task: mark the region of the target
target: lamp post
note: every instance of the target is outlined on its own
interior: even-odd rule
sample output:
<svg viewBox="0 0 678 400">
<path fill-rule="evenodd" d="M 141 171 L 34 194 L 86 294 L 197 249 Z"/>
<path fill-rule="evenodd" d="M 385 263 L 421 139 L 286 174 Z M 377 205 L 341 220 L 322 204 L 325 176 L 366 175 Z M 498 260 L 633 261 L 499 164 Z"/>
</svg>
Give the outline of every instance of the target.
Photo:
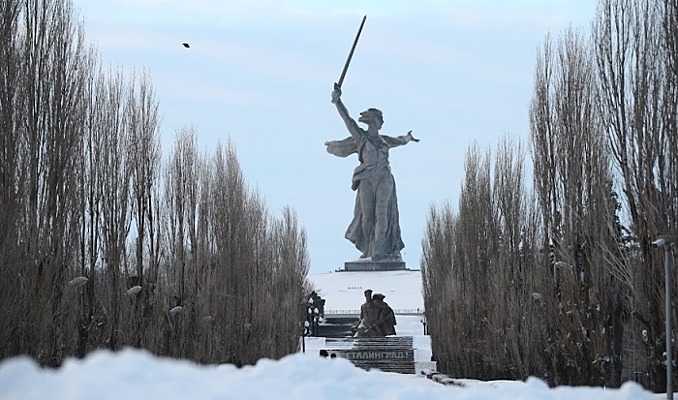
<svg viewBox="0 0 678 400">
<path fill-rule="evenodd" d="M 672 306 L 671 302 L 672 294 L 672 280 L 673 258 L 672 247 L 676 239 L 676 235 L 663 235 L 651 243 L 658 247 L 662 247 L 665 252 L 665 291 L 666 333 L 666 378 L 667 382 L 666 387 L 668 400 L 673 400 L 673 380 L 672 382 L 673 368 L 672 339 Z"/>
<path fill-rule="evenodd" d="M 319 318 L 319 309 L 316 307 L 314 307 L 313 310 L 313 336 L 318 336 Z"/>
<path fill-rule="evenodd" d="M 305 353 L 305 338 L 307 334 L 309 325 L 309 323 L 308 321 L 304 321 L 304 328 L 302 334 L 302 352 Z"/>
<path fill-rule="evenodd" d="M 318 332 L 317 333 L 319 312 L 318 308 L 314 306 L 314 301 L 312 297 L 308 299 L 307 310 L 307 320 L 305 324 L 309 336 L 317 336 Z"/>
</svg>

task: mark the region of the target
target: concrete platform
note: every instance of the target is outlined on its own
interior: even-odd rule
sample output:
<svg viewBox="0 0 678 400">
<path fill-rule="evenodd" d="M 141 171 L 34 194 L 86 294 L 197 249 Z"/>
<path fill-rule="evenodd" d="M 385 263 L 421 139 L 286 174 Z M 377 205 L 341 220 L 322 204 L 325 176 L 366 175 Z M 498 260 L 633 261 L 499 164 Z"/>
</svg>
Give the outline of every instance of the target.
<svg viewBox="0 0 678 400">
<path fill-rule="evenodd" d="M 357 260 L 353 261 L 349 261 L 344 263 L 344 270 L 340 270 L 339 272 L 344 271 L 390 271 L 407 270 L 405 262 L 400 260 L 383 260 L 379 261 L 365 260 Z"/>
</svg>

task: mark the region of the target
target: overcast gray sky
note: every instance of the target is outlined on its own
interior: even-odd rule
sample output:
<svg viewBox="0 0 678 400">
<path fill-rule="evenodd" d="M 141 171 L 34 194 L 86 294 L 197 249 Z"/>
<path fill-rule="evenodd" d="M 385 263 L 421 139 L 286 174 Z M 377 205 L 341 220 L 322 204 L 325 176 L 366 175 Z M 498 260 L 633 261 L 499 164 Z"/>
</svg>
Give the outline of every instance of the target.
<svg viewBox="0 0 678 400">
<path fill-rule="evenodd" d="M 163 117 L 161 128 L 163 156 L 169 155 L 178 129 L 195 126 L 200 147 L 209 153 L 217 143 L 233 142 L 247 182 L 262 194 L 272 214 L 278 216 L 285 205 L 292 207 L 307 232 L 312 274 L 343 268 L 343 262 L 357 259 L 360 253 L 343 236 L 352 217 L 355 193 L 350 190 L 352 170 L 358 163 L 355 155 L 342 159 L 325 152 L 324 141 L 349 136 L 329 97 L 340 74 L 363 15 L 368 17 L 343 86 L 343 99 L 353 117 L 368 107 L 379 107 L 385 115 L 382 133 L 394 136 L 410 131 L 422 141 L 390 150 L 391 167 L 396 181 L 404 246 L 403 257 L 409 268 L 419 268 L 423 236 L 430 207 L 450 202 L 455 210 L 464 173 L 462 160 L 468 147 L 475 141 L 483 149 L 495 149 L 501 137 L 510 135 L 527 143 L 529 133 L 528 106 L 532 96 L 534 69 L 537 50 L 549 32 L 555 38 L 570 26 L 588 32 L 598 2 L 591 0 L 545 0 L 389 1 L 167 0 L 74 0 L 75 5 L 84 19 L 87 38 L 97 46 L 104 64 L 149 70 Z"/>
</svg>

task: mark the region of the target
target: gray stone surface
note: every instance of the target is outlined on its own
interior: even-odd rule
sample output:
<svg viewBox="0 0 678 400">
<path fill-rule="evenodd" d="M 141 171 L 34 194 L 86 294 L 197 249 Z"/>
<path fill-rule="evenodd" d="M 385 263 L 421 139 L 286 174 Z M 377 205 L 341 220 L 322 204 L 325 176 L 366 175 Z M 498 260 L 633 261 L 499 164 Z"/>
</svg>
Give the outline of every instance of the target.
<svg viewBox="0 0 678 400">
<path fill-rule="evenodd" d="M 340 157 L 346 157 L 356 153 L 359 163 L 353 173 L 351 189 L 356 191 L 356 197 L 353 218 L 345 234 L 346 238 L 354 244 L 361 253 L 360 258 L 375 261 L 387 260 L 394 263 L 401 260 L 400 252 L 404 247 L 401 237 L 395 182 L 389 163 L 389 149 L 414 141 L 419 142 L 409 131 L 406 135 L 394 137 L 378 134 L 383 124 L 383 117 L 380 110 L 371 108 L 361 113 L 359 121 L 367 125 L 367 130 L 362 129 L 350 116 L 340 97 L 342 89 L 336 83 L 331 97 L 350 134 L 346 139 L 326 142 L 327 152 Z M 373 264 L 374 269 L 383 264 Z M 363 270 L 365 269 L 346 269 L 350 270 Z M 366 266 L 355 266 L 361 268 Z"/>
<path fill-rule="evenodd" d="M 358 260 L 356 261 L 349 261 L 344 263 L 344 271 L 384 271 L 407 270 L 405 261 L 395 260 L 375 261 L 367 260 Z"/>
<path fill-rule="evenodd" d="M 387 372 L 410 374 L 415 374 L 415 353 L 412 336 L 391 336 L 387 337 L 365 338 L 326 339 L 326 347 L 324 350 L 330 357 L 335 356 L 347 359 L 356 366 L 368 370 L 374 368 Z"/>
</svg>

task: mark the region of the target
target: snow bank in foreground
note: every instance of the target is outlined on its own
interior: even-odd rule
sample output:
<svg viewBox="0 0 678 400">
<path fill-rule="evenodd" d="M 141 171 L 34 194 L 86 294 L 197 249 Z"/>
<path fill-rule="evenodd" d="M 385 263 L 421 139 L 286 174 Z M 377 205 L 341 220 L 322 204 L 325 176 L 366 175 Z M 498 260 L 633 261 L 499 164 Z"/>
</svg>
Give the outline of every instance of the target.
<svg viewBox="0 0 678 400">
<path fill-rule="evenodd" d="M 363 371 L 344 359 L 327 359 L 308 354 L 293 354 L 278 361 L 261 360 L 256 365 L 239 369 L 231 365 L 203 366 L 184 361 L 156 357 L 144 351 L 128 349 L 121 352 L 97 351 L 83 360 L 68 360 L 60 370 L 42 369 L 26 356 L 5 360 L 0 365 L 0 398 L 5 400 L 16 399 L 222 399 L 299 399 L 308 398 L 334 400 L 357 399 L 428 399 L 466 399 L 483 400 L 524 399 L 585 399 L 636 400 L 656 398 L 635 383 L 627 383 L 619 390 L 606 390 L 599 388 L 576 388 L 562 387 L 550 390 L 542 380 L 530 379 L 526 382 L 472 382 L 465 388 L 443 386 L 421 376 L 393 374 L 379 371 Z"/>
<path fill-rule="evenodd" d="M 565 387 L 550 389 L 539 379 L 530 379 L 526 382 L 472 382 L 465 388 L 443 386 L 420 376 L 385 373 L 380 371 L 366 371 L 356 368 L 345 359 L 327 359 L 308 354 L 294 354 L 277 361 L 262 359 L 254 366 L 239 369 L 231 365 L 201 366 L 189 362 L 156 357 L 144 351 L 127 349 L 121 352 L 97 351 L 83 360 L 68 360 L 60 370 L 41 369 L 30 358 L 22 357 L 5 360 L 0 365 L 0 399 L 192 399 L 196 400 L 217 399 L 301 399 L 308 398 L 334 400 L 359 399 L 428 399 L 470 399 L 479 400 L 550 399 L 554 400 L 579 399 L 639 400 L 657 398 L 634 383 L 627 383 L 619 390 L 605 390 L 601 388 L 573 388 Z"/>
</svg>

